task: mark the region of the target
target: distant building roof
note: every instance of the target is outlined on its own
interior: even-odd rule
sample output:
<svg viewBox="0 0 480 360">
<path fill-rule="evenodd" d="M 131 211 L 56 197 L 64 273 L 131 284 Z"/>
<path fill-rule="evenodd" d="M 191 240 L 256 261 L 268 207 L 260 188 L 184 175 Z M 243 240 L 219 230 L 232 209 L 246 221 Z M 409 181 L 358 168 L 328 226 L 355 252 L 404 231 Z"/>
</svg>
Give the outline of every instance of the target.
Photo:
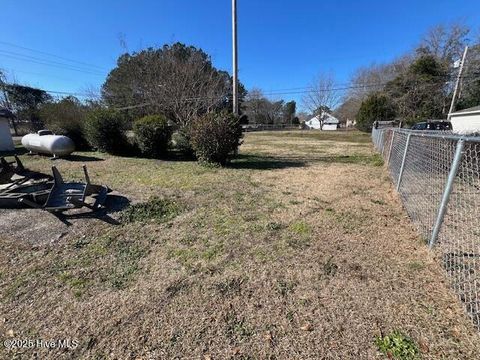
<svg viewBox="0 0 480 360">
<path fill-rule="evenodd" d="M 307 121 L 307 122 L 314 121 L 319 121 L 322 119 L 325 124 L 337 124 L 341 122 L 337 119 L 337 118 L 330 114 L 324 111 L 322 111 L 322 114 L 314 117 Z"/>
<path fill-rule="evenodd" d="M 15 117 L 13 113 L 9 110 L 5 108 L 0 108 L 0 117 L 7 118 L 13 118 Z"/>
<path fill-rule="evenodd" d="M 450 115 L 456 114 L 460 114 L 474 112 L 480 112 L 480 105 L 478 106 L 477 106 L 465 109 L 451 113 Z"/>
</svg>

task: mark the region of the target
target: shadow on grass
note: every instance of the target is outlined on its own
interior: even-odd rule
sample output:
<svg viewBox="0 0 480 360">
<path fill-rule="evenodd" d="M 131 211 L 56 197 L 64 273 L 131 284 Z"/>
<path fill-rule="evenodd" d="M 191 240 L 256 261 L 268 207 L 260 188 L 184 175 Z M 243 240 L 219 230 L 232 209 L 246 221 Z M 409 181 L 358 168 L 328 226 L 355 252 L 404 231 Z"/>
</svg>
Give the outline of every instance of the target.
<svg viewBox="0 0 480 360">
<path fill-rule="evenodd" d="M 371 138 L 370 134 L 356 131 L 338 131 L 334 132 L 315 130 L 293 130 L 295 131 L 279 132 L 256 132 L 255 135 L 261 137 L 273 137 L 290 138 L 313 139 L 321 141 L 329 141 L 342 142 L 363 144 L 367 144 L 371 143 Z"/>
<path fill-rule="evenodd" d="M 194 153 L 191 153 L 187 154 L 181 151 L 174 149 L 170 149 L 164 156 L 156 160 L 165 161 L 170 161 L 189 162 L 193 162 L 197 160 L 193 154 Z"/>
<path fill-rule="evenodd" d="M 315 156 L 307 160 L 312 163 L 316 162 L 329 163 L 352 164 L 368 165 L 377 166 L 383 166 L 383 160 L 381 156 L 377 154 L 371 155 L 342 155 L 320 156 Z"/>
<path fill-rule="evenodd" d="M 94 156 L 82 155 L 72 154 L 70 155 L 65 157 L 64 159 L 69 161 L 76 162 L 89 162 L 104 161 L 104 159 Z"/>
<path fill-rule="evenodd" d="M 80 212 L 72 213 L 64 213 L 60 212 L 56 213 L 51 213 L 67 226 L 71 226 L 73 224 L 68 220 L 77 219 L 92 219 L 92 218 L 100 220 L 111 225 L 122 225 L 119 221 L 111 216 L 109 215 L 119 212 L 123 210 L 130 204 L 130 199 L 120 195 L 116 195 L 108 194 L 105 204 L 105 208 L 100 210 L 94 211 L 86 211 L 80 210 Z"/>
<path fill-rule="evenodd" d="M 294 156 L 286 158 L 270 156 L 250 155 L 243 154 L 236 157 L 228 167 L 236 169 L 251 169 L 262 170 L 281 169 L 295 167 L 303 167 L 315 163 L 321 163 L 354 164 L 376 166 L 383 166 L 383 160 L 380 155 L 376 154 L 370 155 L 360 155 L 356 154 L 350 155 L 310 156 Z"/>
<path fill-rule="evenodd" d="M 103 161 L 104 159 L 93 156 L 85 155 L 71 154 L 67 156 L 60 156 L 59 158 L 74 162 L 86 162 L 99 161 Z M 0 157 L 8 157 L 16 155 L 19 156 L 29 154 L 28 150 L 21 146 L 17 146 L 14 151 L 0 151 Z M 37 156 L 49 159 L 53 159 L 52 155 L 48 154 L 38 153 L 32 153 L 31 156 Z"/>
<path fill-rule="evenodd" d="M 4 157 L 18 155 L 23 155 L 27 153 L 29 151 L 22 147 L 16 147 L 15 150 L 11 151 L 0 151 L 0 157 Z"/>
<path fill-rule="evenodd" d="M 229 168 L 238 169 L 270 170 L 275 169 L 282 169 L 294 167 L 302 167 L 306 166 L 306 162 L 300 160 L 294 159 L 294 160 L 269 156 L 249 155 L 241 154 L 236 157 L 228 166 Z"/>
</svg>

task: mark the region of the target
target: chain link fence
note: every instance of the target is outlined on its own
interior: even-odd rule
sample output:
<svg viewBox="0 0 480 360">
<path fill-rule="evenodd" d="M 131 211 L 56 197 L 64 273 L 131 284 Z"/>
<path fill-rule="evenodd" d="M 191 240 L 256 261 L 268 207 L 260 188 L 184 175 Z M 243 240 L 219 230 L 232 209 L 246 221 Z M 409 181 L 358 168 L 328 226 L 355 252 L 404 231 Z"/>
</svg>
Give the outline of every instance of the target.
<svg viewBox="0 0 480 360">
<path fill-rule="evenodd" d="M 480 137 L 463 137 L 449 133 L 416 131 L 392 128 L 372 130 L 372 139 L 375 147 L 382 155 L 387 165 L 394 183 L 408 214 L 429 246 L 434 249 L 451 279 L 454 288 L 465 307 L 475 326 L 480 330 L 480 159 Z"/>
</svg>

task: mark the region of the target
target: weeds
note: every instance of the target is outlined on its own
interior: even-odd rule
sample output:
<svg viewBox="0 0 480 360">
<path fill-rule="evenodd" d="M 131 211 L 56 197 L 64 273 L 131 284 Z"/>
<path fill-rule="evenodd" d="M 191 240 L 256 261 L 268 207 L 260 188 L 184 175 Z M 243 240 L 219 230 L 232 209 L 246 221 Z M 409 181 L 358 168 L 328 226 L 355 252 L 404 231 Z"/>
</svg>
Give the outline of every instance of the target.
<svg viewBox="0 0 480 360">
<path fill-rule="evenodd" d="M 293 310 L 288 310 L 285 315 L 286 318 L 288 322 L 292 323 L 294 321 L 294 317 L 295 313 Z"/>
<path fill-rule="evenodd" d="M 425 268 L 425 264 L 422 262 L 417 261 L 413 261 L 408 263 L 408 267 L 413 271 L 417 271 L 422 270 Z"/>
<path fill-rule="evenodd" d="M 223 296 L 239 294 L 241 292 L 242 286 L 246 279 L 241 277 L 237 277 L 239 278 L 235 278 L 227 279 L 214 285 L 216 290 Z"/>
<path fill-rule="evenodd" d="M 181 207 L 177 202 L 172 200 L 153 197 L 149 201 L 129 206 L 121 215 L 121 220 L 123 223 L 142 222 L 152 222 L 161 223 L 169 221 L 178 215 L 181 211 Z"/>
<path fill-rule="evenodd" d="M 289 282 L 285 280 L 281 279 L 279 280 L 277 280 L 276 288 L 278 293 L 282 296 L 285 297 L 290 293 L 294 291 L 296 284 L 293 282 Z"/>
<path fill-rule="evenodd" d="M 325 211 L 333 220 L 341 226 L 346 234 L 350 234 L 358 230 L 367 226 L 370 220 L 370 216 L 367 212 L 367 210 L 363 210 L 358 212 L 354 212 L 349 210 L 338 212 L 331 208 L 326 208 Z"/>
<path fill-rule="evenodd" d="M 331 256 L 323 266 L 323 270 L 325 275 L 328 277 L 333 277 L 336 273 L 338 269 L 338 265 L 336 265 L 333 261 L 333 256 Z"/>
<path fill-rule="evenodd" d="M 29 279 L 29 278 L 32 274 L 27 273 L 19 276 L 14 279 L 3 292 L 3 296 L 6 298 L 12 298 L 20 296 L 22 291 L 28 287 Z"/>
<path fill-rule="evenodd" d="M 124 243 L 117 247 L 116 258 L 116 264 L 112 268 L 108 277 L 109 282 L 115 289 L 124 289 L 126 286 L 139 268 L 139 260 L 145 256 L 145 250 L 135 244 L 128 243 Z"/>
<path fill-rule="evenodd" d="M 396 330 L 388 335 L 381 337 L 376 337 L 375 342 L 380 352 L 387 356 L 389 359 L 406 360 L 416 360 L 420 359 L 420 353 L 416 344 L 411 338 L 405 335 L 399 331 Z"/>
<path fill-rule="evenodd" d="M 82 296 L 89 285 L 89 279 L 82 277 L 78 277 L 74 276 L 68 272 L 64 271 L 66 272 L 63 272 L 58 275 L 58 279 L 69 287 L 73 292 L 74 296 L 78 298 Z"/>
<path fill-rule="evenodd" d="M 309 224 L 308 224 L 304 221 L 299 221 L 290 225 L 290 227 L 289 227 L 292 232 L 298 235 L 302 235 L 305 236 L 310 235 L 312 229 L 311 228 Z"/>
<path fill-rule="evenodd" d="M 275 222 L 270 222 L 266 225 L 266 229 L 269 231 L 277 231 L 281 229 L 282 229 L 282 224 Z"/>
<path fill-rule="evenodd" d="M 168 295 L 168 297 L 172 298 L 178 294 L 182 291 L 186 290 L 189 288 L 189 284 L 184 280 L 186 279 L 182 279 L 180 280 L 176 280 L 166 287 L 165 291 Z"/>
<path fill-rule="evenodd" d="M 295 249 L 304 249 L 310 245 L 310 238 L 312 231 L 312 227 L 303 220 L 292 223 L 289 227 L 290 233 L 285 234 L 285 240 L 288 246 Z"/>
<path fill-rule="evenodd" d="M 61 282 L 71 288 L 75 296 L 79 297 L 85 293 L 88 288 L 96 283 L 104 283 L 108 284 L 115 289 L 125 289 L 139 269 L 139 261 L 148 254 L 146 245 L 131 239 L 124 239 L 110 234 L 94 239 L 83 239 L 81 242 L 77 241 L 73 245 L 77 252 L 75 258 L 65 262 L 58 268 L 59 273 L 58 278 Z M 79 247 L 79 243 L 83 244 Z"/>
<path fill-rule="evenodd" d="M 226 332 L 228 337 L 241 340 L 242 339 L 253 335 L 253 331 L 249 327 L 243 317 L 239 317 L 234 311 L 229 311 L 224 318 L 226 325 Z"/>
</svg>

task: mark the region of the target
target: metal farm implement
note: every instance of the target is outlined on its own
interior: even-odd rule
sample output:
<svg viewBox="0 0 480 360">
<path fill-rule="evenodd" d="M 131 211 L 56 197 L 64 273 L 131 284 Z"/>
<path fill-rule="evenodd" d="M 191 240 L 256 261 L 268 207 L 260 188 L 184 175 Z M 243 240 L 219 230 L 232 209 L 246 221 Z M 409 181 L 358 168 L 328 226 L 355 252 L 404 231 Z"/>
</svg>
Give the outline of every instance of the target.
<svg viewBox="0 0 480 360">
<path fill-rule="evenodd" d="M 19 159 L 15 156 L 15 162 L 7 162 L 3 157 L 0 160 L 0 208 L 19 208 L 26 207 L 40 209 L 55 213 L 86 207 L 94 211 L 101 209 L 106 201 L 107 195 L 111 190 L 107 186 L 101 185 L 96 185 L 91 183 L 86 166 L 83 164 L 83 169 L 85 178 L 85 182 L 65 182 L 57 168 L 52 166 L 52 176 L 25 170 Z M 1 183 L 7 182 L 8 183 L 1 185 Z"/>
</svg>

